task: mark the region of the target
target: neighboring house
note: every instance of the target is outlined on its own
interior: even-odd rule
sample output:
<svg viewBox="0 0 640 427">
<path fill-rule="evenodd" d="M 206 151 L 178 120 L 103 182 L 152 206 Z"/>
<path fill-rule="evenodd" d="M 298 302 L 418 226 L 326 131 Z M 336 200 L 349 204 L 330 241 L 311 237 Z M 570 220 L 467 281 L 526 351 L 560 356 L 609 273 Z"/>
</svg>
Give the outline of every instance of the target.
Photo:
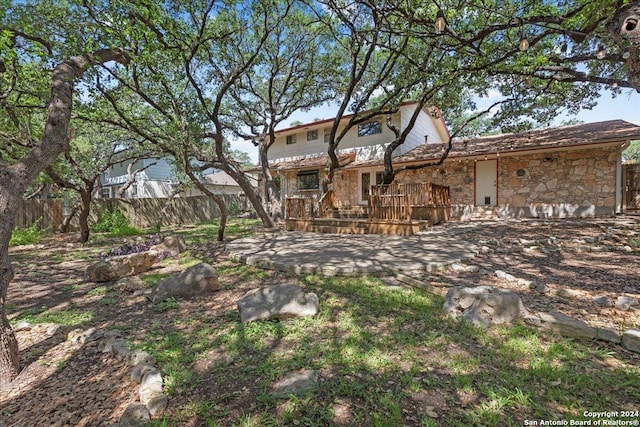
<svg viewBox="0 0 640 427">
<path fill-rule="evenodd" d="M 276 140 L 269 150 L 269 166 L 280 186 L 281 197 L 304 196 L 321 197 L 321 180 L 326 176 L 328 160 L 327 149 L 333 119 L 329 119 L 296 126 L 276 132 Z M 386 124 L 387 117 L 382 115 L 350 130 L 339 144 L 337 155 L 342 166 L 349 163 L 354 164 L 373 162 L 371 166 L 343 169 L 333 181 L 334 188 L 338 194 L 342 186 L 347 185 L 352 194 L 344 195 L 344 203 L 367 205 L 370 184 L 380 183 L 381 163 L 385 148 L 396 137 Z M 394 156 L 400 156 L 427 143 L 441 143 L 447 141 L 449 136 L 446 126 L 437 109 L 430 115 L 428 109 L 423 109 L 405 143 L 394 152 Z M 391 118 L 392 123 L 403 131 L 405 127 L 416 107 L 416 103 L 405 103 Z M 357 182 L 357 190 L 351 187 Z M 347 121 L 350 116 L 345 116 L 343 122 Z M 344 124 L 338 131 L 343 130 Z"/>
<path fill-rule="evenodd" d="M 135 161 L 125 161 L 117 164 L 108 169 L 101 177 L 101 198 L 115 198 L 119 189 L 129 181 L 129 173 L 141 172 L 136 174 L 134 183 L 125 191 L 124 198 L 159 198 L 172 197 L 179 183 L 175 176 L 172 160 L 169 156 L 160 158 L 146 158 Z M 203 180 L 208 189 L 217 194 L 229 194 L 236 195 L 243 193 L 240 187 L 232 178 L 222 171 L 211 169 L 204 171 Z M 178 188 L 180 192 L 174 196 L 181 197 L 195 196 L 203 194 L 198 190 L 189 188 L 184 189 Z"/>
<path fill-rule="evenodd" d="M 450 187 L 453 218 L 468 219 L 477 212 L 488 212 L 503 217 L 578 217 L 609 216 L 623 212 L 623 167 L 621 163 L 621 153 L 631 140 L 640 139 L 640 126 L 620 120 L 609 121 L 454 141 L 452 149 L 442 166 L 403 171 L 396 178 L 397 183 L 429 182 Z M 318 196 L 319 183 L 326 173 L 326 145 L 320 136 L 332 121 L 323 121 L 298 126 L 278 132 L 278 139 L 270 151 L 270 167 L 279 178 L 283 197 L 300 196 Z M 340 145 L 341 168 L 333 179 L 333 191 L 342 206 L 367 206 L 369 186 L 379 183 L 383 169 L 381 154 L 384 146 L 393 139 L 393 134 L 386 129 L 382 118 L 382 130 L 372 124 L 377 133 L 360 136 L 355 128 Z M 420 118 L 412 139 L 395 154 L 394 167 L 426 164 L 440 158 L 446 147 L 448 133 L 441 119 L 435 119 L 425 112 Z M 392 119 L 402 125 L 412 104 L 406 104 Z"/>
</svg>

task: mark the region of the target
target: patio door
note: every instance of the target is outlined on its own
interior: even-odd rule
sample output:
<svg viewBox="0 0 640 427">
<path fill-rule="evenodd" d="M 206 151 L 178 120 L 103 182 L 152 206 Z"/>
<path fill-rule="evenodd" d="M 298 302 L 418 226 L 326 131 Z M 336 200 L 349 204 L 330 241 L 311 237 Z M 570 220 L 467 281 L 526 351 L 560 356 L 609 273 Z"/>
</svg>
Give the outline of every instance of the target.
<svg viewBox="0 0 640 427">
<path fill-rule="evenodd" d="M 371 185 L 380 185 L 382 182 L 382 178 L 383 172 L 360 172 L 360 188 L 358 202 L 363 205 L 367 204 L 370 192 Z"/>
<path fill-rule="evenodd" d="M 476 161 L 476 173 L 475 190 L 476 206 L 497 206 L 497 160 Z"/>
</svg>

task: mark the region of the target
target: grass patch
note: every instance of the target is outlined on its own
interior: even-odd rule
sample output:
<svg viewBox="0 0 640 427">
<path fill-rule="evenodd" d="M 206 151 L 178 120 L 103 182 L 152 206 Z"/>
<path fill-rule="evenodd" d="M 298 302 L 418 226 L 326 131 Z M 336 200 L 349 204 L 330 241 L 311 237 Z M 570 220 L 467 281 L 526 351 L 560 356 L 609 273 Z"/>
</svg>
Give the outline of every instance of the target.
<svg viewBox="0 0 640 427">
<path fill-rule="evenodd" d="M 20 321 L 26 321 L 32 324 L 49 323 L 54 323 L 67 326 L 74 326 L 90 322 L 95 319 L 95 312 L 92 310 L 82 311 L 71 308 L 59 310 L 51 310 L 44 306 L 41 307 L 24 310 L 10 321 L 14 325 Z"/>
<path fill-rule="evenodd" d="M 228 383 L 234 383 L 233 390 L 208 398 L 200 398 L 157 421 L 158 425 L 177 425 L 195 416 L 206 425 L 293 425 L 335 425 L 332 407 L 337 402 L 349 402 L 349 425 L 383 426 L 396 425 L 454 426 L 461 425 L 523 425 L 524 419 L 578 419 L 583 411 L 595 407 L 630 406 L 637 400 L 639 392 L 630 385 L 640 372 L 637 366 L 606 367 L 606 361 L 616 356 L 590 343 L 575 342 L 561 338 L 547 337 L 523 325 L 483 330 L 448 319 L 441 310 L 443 299 L 418 289 L 391 289 L 376 278 L 328 278 L 307 275 L 299 283 L 318 294 L 321 301 L 321 312 L 314 318 L 240 324 L 236 311 L 224 313 L 213 319 L 208 316 L 195 316 L 152 331 L 141 345 L 155 356 L 166 373 L 171 396 L 195 394 L 205 379 L 208 388 L 228 390 Z M 322 377 L 322 387 L 308 396 L 276 399 L 269 396 L 270 385 L 285 373 L 305 368 L 320 370 Z M 249 276 L 253 269 L 228 263 L 219 268 L 221 276 Z M 249 410 L 243 406 L 244 416 L 228 419 L 236 404 L 255 395 Z M 196 360 L 217 357 L 204 373 L 195 370 Z M 416 400 L 419 394 L 438 397 L 433 403 Z M 438 419 L 424 415 L 424 405 L 433 407 Z M 603 393 L 592 386 L 595 381 L 613 392 Z M 470 403 L 461 405 L 461 395 L 474 396 Z"/>
</svg>

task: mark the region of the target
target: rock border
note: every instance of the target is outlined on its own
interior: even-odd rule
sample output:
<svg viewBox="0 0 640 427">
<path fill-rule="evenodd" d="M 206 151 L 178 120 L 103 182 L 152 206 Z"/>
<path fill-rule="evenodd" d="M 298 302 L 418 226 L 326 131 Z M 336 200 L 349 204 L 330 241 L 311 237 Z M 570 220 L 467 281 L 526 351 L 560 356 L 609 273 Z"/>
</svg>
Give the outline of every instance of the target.
<svg viewBox="0 0 640 427">
<path fill-rule="evenodd" d="M 621 333 L 610 329 L 589 326 L 586 322 L 576 319 L 557 311 L 540 312 L 526 316 L 523 321 L 528 325 L 553 332 L 566 337 L 601 341 L 619 345 L 628 350 L 635 353 L 640 353 L 640 329 L 630 328 Z M 436 295 L 444 296 L 453 286 L 448 284 L 431 284 L 425 281 L 423 277 L 417 277 L 397 272 L 394 279 L 404 284 L 419 288 Z M 516 282 L 523 285 L 527 285 L 533 289 L 541 286 L 526 280 L 517 278 L 500 270 L 492 273 L 497 277 Z M 454 265 L 449 268 L 453 271 L 477 271 L 477 266 Z"/>
<path fill-rule="evenodd" d="M 168 405 L 168 398 L 164 393 L 162 373 L 155 366 L 155 359 L 146 352 L 141 350 L 130 350 L 128 343 L 123 337 L 122 333 L 116 330 L 104 330 L 93 327 L 85 330 L 79 329 L 73 330 L 67 334 L 67 341 L 83 344 L 99 340 L 98 347 L 101 352 L 109 354 L 118 360 L 123 361 L 132 368 L 130 377 L 135 382 L 140 384 L 138 389 L 139 401 L 129 404 L 120 418 L 119 422 L 111 427 L 135 427 L 142 426 L 154 416 L 162 414 Z"/>
</svg>

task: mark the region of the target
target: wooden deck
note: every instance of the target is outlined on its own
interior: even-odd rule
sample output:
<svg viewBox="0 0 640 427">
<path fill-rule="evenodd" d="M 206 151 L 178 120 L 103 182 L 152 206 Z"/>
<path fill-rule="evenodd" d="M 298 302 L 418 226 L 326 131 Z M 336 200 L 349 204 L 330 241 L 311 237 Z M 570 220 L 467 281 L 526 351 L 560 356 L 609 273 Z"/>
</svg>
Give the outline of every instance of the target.
<svg viewBox="0 0 640 427">
<path fill-rule="evenodd" d="M 320 201 L 316 202 L 310 198 L 287 198 L 285 228 L 289 231 L 299 231 L 340 234 L 384 234 L 409 236 L 431 225 L 446 221 L 450 218 L 450 203 L 449 188 L 429 183 L 415 183 L 417 184 L 382 185 L 372 186 L 367 207 L 358 207 L 358 213 L 349 214 L 350 210 L 340 206 L 333 191 L 327 192 Z"/>
<path fill-rule="evenodd" d="M 429 221 L 401 221 L 379 220 L 347 218 L 318 218 L 300 219 L 290 218 L 285 220 L 285 229 L 288 231 L 298 231 L 322 233 L 343 234 L 380 234 L 410 236 L 432 225 Z"/>
</svg>

